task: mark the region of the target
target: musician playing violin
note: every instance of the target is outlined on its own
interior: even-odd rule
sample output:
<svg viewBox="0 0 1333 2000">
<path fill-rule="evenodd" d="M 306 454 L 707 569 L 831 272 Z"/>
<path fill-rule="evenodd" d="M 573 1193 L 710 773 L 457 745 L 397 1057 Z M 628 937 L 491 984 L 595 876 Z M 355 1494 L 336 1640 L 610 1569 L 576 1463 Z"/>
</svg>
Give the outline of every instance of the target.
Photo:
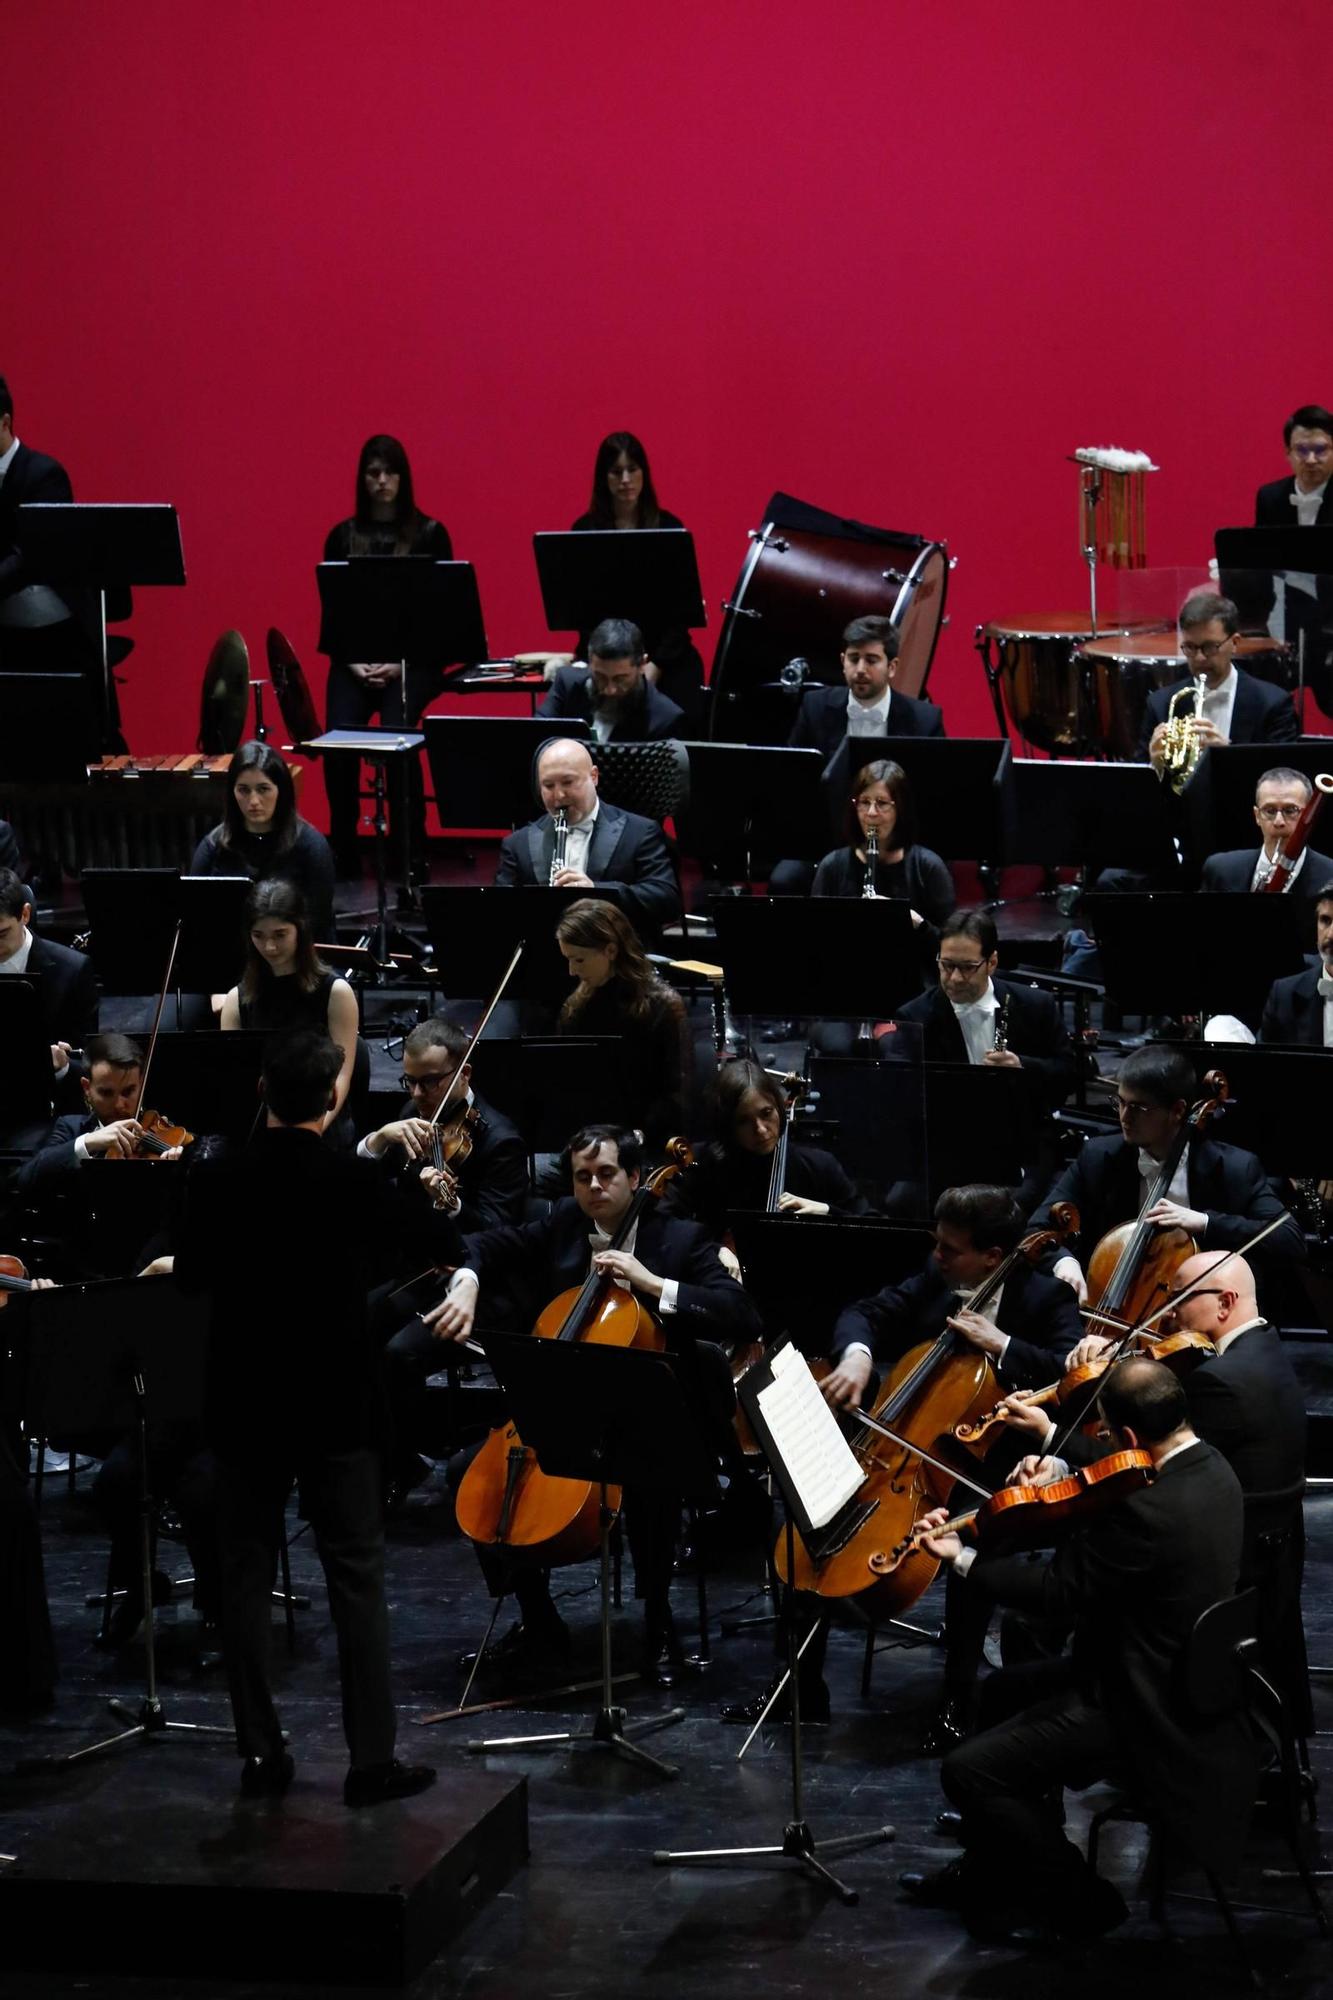
<svg viewBox="0 0 1333 2000">
<path fill-rule="evenodd" d="M 468 1239 L 466 1264 L 457 1271 L 447 1298 L 423 1316 L 438 1341 L 461 1341 L 470 1337 L 482 1297 L 488 1324 L 495 1324 L 495 1293 L 501 1281 L 517 1297 L 508 1322 L 527 1329 L 550 1298 L 585 1281 L 591 1264 L 638 1295 L 659 1322 L 668 1350 L 680 1357 L 684 1386 L 703 1423 L 723 1440 L 733 1405 L 729 1367 L 712 1342 L 747 1342 L 760 1337 L 760 1316 L 697 1224 L 664 1216 L 656 1203 L 643 1211 L 628 1241 L 619 1249 L 609 1247 L 639 1185 L 643 1154 L 636 1134 L 614 1127 L 590 1124 L 574 1134 L 567 1147 L 574 1198 L 558 1200 L 543 1219 L 485 1231 Z M 645 1604 L 644 1663 L 667 1684 L 681 1659 L 668 1602 L 680 1504 L 627 1490 L 625 1516 L 638 1590 Z M 564 1657 L 569 1637 L 551 1601 L 544 1573 L 525 1568 L 478 1544 L 477 1554 L 494 1595 L 513 1585 L 523 1624 L 489 1651 L 491 1664 L 544 1665 Z"/>
<path fill-rule="evenodd" d="M 1031 1226 L 1045 1227 L 1056 1203 L 1075 1206 L 1082 1226 L 1072 1249 L 1055 1259 L 1051 1270 L 1086 1301 L 1085 1267 L 1097 1243 L 1112 1229 L 1139 1216 L 1145 1188 L 1157 1177 L 1180 1132 L 1197 1091 L 1193 1066 L 1183 1054 L 1158 1045 L 1135 1050 L 1122 1064 L 1117 1083 L 1121 1136 L 1090 1140 L 1054 1181 Z M 1145 1219 L 1157 1227 L 1187 1230 L 1201 1248 L 1239 1249 L 1255 1231 L 1276 1218 L 1282 1224 L 1263 1244 L 1265 1263 L 1304 1261 L 1305 1245 L 1298 1226 L 1272 1192 L 1257 1156 L 1205 1136 L 1189 1139 L 1167 1195 L 1155 1203 Z"/>
<path fill-rule="evenodd" d="M 1146 1450 L 1156 1477 L 1071 1533 L 1046 1565 L 965 1546 L 955 1532 L 927 1536 L 927 1547 L 991 1601 L 1075 1623 L 1071 1656 L 988 1679 L 982 1702 L 987 1727 L 946 1756 L 940 1775 L 945 1792 L 962 1816 L 963 1857 L 931 1875 L 903 1876 L 903 1888 L 919 1904 L 956 1907 L 975 1937 L 1022 1947 L 1060 1939 L 1092 1939 L 1121 1923 L 1127 1912 L 1118 1891 L 1091 1872 L 1079 1848 L 1066 1838 L 1053 1792 L 1127 1773 L 1194 1861 L 1225 1877 L 1240 1858 L 1255 1777 L 1253 1748 L 1241 1717 L 1197 1719 L 1180 1698 L 1180 1661 L 1199 1615 L 1235 1591 L 1242 1547 L 1242 1499 L 1236 1476 L 1218 1451 L 1198 1438 L 1189 1422 L 1183 1386 L 1159 1363 L 1136 1358 L 1107 1378 L 1099 1406 L 1116 1448 Z"/>
</svg>

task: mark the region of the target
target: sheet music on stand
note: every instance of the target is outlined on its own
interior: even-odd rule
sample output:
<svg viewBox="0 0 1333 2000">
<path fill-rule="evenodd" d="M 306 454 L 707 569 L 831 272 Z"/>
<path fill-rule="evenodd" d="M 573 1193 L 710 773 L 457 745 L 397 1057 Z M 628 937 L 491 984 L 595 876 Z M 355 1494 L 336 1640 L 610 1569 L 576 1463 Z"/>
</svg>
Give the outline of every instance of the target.
<svg viewBox="0 0 1333 2000">
<path fill-rule="evenodd" d="M 792 1516 L 812 1556 L 830 1552 L 828 1530 L 832 1529 L 835 1546 L 843 1544 L 865 1511 L 851 1507 L 866 1478 L 800 1350 L 788 1340 L 772 1349 L 767 1359 L 748 1372 L 738 1390 Z"/>
</svg>

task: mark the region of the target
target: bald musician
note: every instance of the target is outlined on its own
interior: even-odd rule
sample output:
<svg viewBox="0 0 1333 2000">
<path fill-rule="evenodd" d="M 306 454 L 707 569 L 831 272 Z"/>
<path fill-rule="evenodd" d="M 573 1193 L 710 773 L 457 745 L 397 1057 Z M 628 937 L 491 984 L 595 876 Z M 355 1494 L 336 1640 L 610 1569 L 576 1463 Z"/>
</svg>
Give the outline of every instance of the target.
<svg viewBox="0 0 1333 2000">
<path fill-rule="evenodd" d="M 503 887 L 550 886 L 595 892 L 614 890 L 637 929 L 651 933 L 681 914 L 680 894 L 662 831 L 655 821 L 600 801 L 598 767 L 586 746 L 572 739 L 553 738 L 540 749 L 536 764 L 537 787 L 544 810 L 540 818 L 508 835 L 502 842 L 495 883 Z M 565 865 L 552 879 L 556 814 L 563 810 L 568 824 Z"/>
</svg>

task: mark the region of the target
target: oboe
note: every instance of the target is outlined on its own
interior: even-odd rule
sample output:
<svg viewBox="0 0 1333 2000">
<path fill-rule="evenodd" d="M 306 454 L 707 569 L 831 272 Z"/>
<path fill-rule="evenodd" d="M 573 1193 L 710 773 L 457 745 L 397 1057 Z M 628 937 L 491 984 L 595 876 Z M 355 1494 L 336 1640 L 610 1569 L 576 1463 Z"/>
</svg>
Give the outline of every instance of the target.
<svg viewBox="0 0 1333 2000">
<path fill-rule="evenodd" d="M 877 893 L 875 885 L 878 860 L 879 846 L 878 831 L 873 829 L 866 834 L 866 856 L 861 893 L 862 899 L 876 899 Z"/>
<path fill-rule="evenodd" d="M 559 875 L 563 872 L 566 866 L 566 853 L 569 829 L 567 816 L 563 807 L 557 810 L 554 820 L 554 843 L 549 876 L 549 885 L 555 886 Z"/>
</svg>

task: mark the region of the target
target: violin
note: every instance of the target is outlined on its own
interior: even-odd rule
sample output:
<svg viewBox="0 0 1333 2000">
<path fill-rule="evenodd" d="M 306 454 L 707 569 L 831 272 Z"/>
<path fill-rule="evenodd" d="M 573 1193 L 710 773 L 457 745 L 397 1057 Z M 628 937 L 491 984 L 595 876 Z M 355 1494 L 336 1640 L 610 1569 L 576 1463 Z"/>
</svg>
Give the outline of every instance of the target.
<svg viewBox="0 0 1333 2000">
<path fill-rule="evenodd" d="M 1137 1219 L 1107 1232 L 1098 1243 L 1089 1262 L 1087 1282 L 1090 1305 L 1104 1310 L 1106 1323 L 1141 1321 L 1168 1297 L 1170 1277 L 1199 1248 L 1193 1237 L 1178 1227 L 1163 1228 L 1144 1220 L 1156 1203 L 1166 1198 L 1189 1141 L 1203 1131 L 1209 1119 L 1223 1111 L 1229 1096 L 1229 1085 L 1223 1073 L 1215 1069 L 1206 1073 L 1203 1082 L 1208 1095 L 1196 1102 L 1183 1122 L 1145 1195 Z M 1089 1330 L 1096 1331 L 1104 1311 L 1094 1314 Z"/>
<path fill-rule="evenodd" d="M 29 1278 L 26 1268 L 19 1258 L 10 1254 L 0 1254 L 0 1310 L 7 1306 L 10 1293 L 27 1293 L 35 1289 L 34 1281 Z"/>
<path fill-rule="evenodd" d="M 144 1109 L 149 1073 L 159 1033 L 163 1010 L 182 933 L 183 919 L 178 918 L 157 1002 L 149 1044 L 142 1069 L 139 1094 L 134 1116 L 141 1129 L 132 1154 L 108 1154 L 109 1159 L 160 1160 L 174 1149 L 193 1143 L 194 1135 L 182 1126 L 174 1124 L 161 1113 Z"/>
<path fill-rule="evenodd" d="M 458 1198 L 458 1179 L 455 1169 L 462 1166 L 470 1156 L 481 1125 L 481 1116 L 476 1106 L 453 1101 L 449 1118 L 441 1122 L 441 1114 L 450 1106 L 454 1082 L 470 1064 L 474 1052 L 523 954 L 525 943 L 520 941 L 463 1055 L 456 1066 L 454 1078 L 431 1117 L 431 1163 L 440 1178 L 436 1183 L 433 1199 L 438 1210 L 450 1210 Z"/>
<path fill-rule="evenodd" d="M 491 1546 L 521 1549 L 552 1566 L 586 1560 L 596 1548 L 600 1532 L 601 1487 L 591 1482 L 552 1477 L 543 1472 L 512 1421 L 492 1430 L 463 1477 L 455 1500 L 458 1525 L 471 1540 Z M 532 1330 L 535 1337 L 570 1342 L 589 1342 L 661 1352 L 665 1343 L 656 1319 L 636 1297 L 594 1264 L 582 1285 L 560 1293 L 543 1309 Z M 609 1247 L 622 1249 L 647 1205 L 673 1177 L 693 1162 L 690 1146 L 682 1137 L 668 1142 L 669 1163 L 648 1176 L 630 1202 Z M 620 1487 L 607 1487 L 607 1505 L 614 1514 L 622 1504 Z"/>
<path fill-rule="evenodd" d="M 842 1546 L 816 1560 L 798 1539 L 793 1587 L 823 1598 L 851 1597 L 874 1588 L 876 1615 L 898 1616 L 922 1595 L 938 1571 L 938 1561 L 921 1548 L 909 1548 L 893 1571 L 882 1576 L 868 1568 L 873 1552 L 908 1543 L 919 1518 L 947 1499 L 960 1474 L 933 1456 L 940 1446 L 952 1441 L 961 1426 L 976 1422 L 995 1400 L 998 1385 L 987 1356 L 946 1326 L 934 1342 L 916 1345 L 896 1363 L 865 1422 L 853 1429 L 848 1441 L 867 1478 L 857 1497 L 864 1511 L 859 1525 Z M 1051 1242 L 1071 1233 L 1078 1219 L 1066 1211 L 1055 1229 L 1031 1232 L 1001 1262 L 971 1299 L 970 1310 L 984 1311 L 1021 1260 L 1034 1261 Z M 786 1535 L 778 1535 L 772 1562 L 783 1580 L 787 1580 Z M 888 1425 L 903 1442 L 884 1440 L 871 1423 Z"/>
<path fill-rule="evenodd" d="M 878 1580 L 893 1577 L 906 1562 L 925 1556 L 938 1567 L 938 1560 L 921 1546 L 927 1534 L 937 1536 L 971 1527 L 980 1545 L 991 1551 L 1001 1548 L 1018 1552 L 1050 1546 L 1055 1531 L 1083 1524 L 1103 1510 L 1151 1484 L 1157 1474 L 1149 1453 L 1137 1447 L 1114 1453 L 1081 1470 L 1042 1485 L 1003 1488 L 974 1508 L 928 1531 L 918 1524 L 890 1551 L 875 1551 L 867 1565 Z"/>
</svg>

